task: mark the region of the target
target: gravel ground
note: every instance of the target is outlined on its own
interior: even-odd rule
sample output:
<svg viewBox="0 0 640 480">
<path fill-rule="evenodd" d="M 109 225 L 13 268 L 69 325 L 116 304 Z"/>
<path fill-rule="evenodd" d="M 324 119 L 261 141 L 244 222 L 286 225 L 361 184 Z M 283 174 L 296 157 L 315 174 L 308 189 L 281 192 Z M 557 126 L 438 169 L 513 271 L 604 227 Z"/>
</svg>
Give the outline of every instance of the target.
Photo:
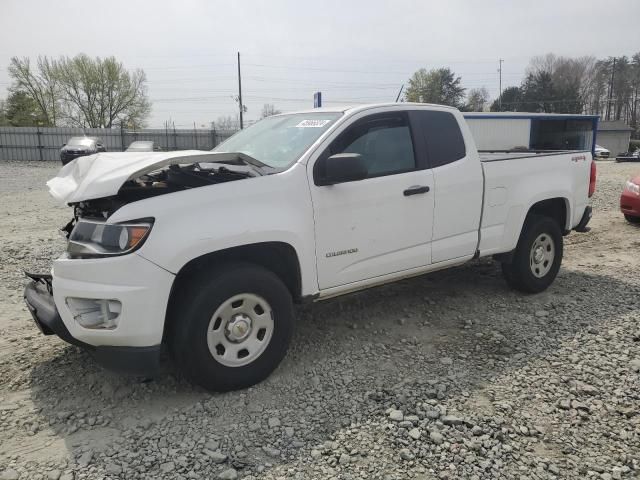
<svg viewBox="0 0 640 480">
<path fill-rule="evenodd" d="M 45 271 L 65 245 L 56 231 L 69 218 L 69 208 L 54 205 L 42 183 L 55 174 L 57 165 L 0 162 L 0 210 L 2 218 L 0 269 L 0 479 L 258 479 L 548 479 L 560 478 L 615 479 L 640 478 L 640 229 L 626 223 L 616 208 L 622 184 L 640 165 L 600 163 L 592 232 L 566 237 L 564 263 L 556 283 L 544 294 L 528 296 L 508 290 L 496 264 L 486 260 L 299 309 L 297 330 L 287 359 L 266 382 L 244 391 L 212 395 L 190 385 L 164 360 L 162 374 L 151 380 L 117 375 L 100 369 L 82 350 L 38 333 L 22 303 L 23 269 Z"/>
</svg>

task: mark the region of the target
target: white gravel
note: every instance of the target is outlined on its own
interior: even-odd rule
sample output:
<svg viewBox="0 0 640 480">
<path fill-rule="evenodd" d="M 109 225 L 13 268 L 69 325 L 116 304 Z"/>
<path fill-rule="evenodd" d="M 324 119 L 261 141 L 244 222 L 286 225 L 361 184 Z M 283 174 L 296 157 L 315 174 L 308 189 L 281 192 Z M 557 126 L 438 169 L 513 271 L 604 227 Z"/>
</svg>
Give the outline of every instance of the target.
<svg viewBox="0 0 640 480">
<path fill-rule="evenodd" d="M 528 296 L 508 290 L 495 263 L 484 261 L 299 309 L 297 330 L 288 358 L 266 382 L 245 391 L 211 395 L 189 385 L 166 360 L 161 376 L 149 381 L 103 371 L 82 350 L 38 333 L 22 303 L 23 269 L 46 271 L 65 244 L 56 232 L 70 217 L 70 211 L 49 199 L 43 184 L 59 167 L 53 164 L 0 162 L 0 213 L 2 217 L 0 265 L 0 480 L 5 479 L 308 479 L 621 479 L 640 478 L 640 228 L 626 224 L 616 206 L 623 183 L 640 165 L 600 163 L 592 232 L 567 236 L 564 265 L 554 285 L 544 294 Z"/>
</svg>

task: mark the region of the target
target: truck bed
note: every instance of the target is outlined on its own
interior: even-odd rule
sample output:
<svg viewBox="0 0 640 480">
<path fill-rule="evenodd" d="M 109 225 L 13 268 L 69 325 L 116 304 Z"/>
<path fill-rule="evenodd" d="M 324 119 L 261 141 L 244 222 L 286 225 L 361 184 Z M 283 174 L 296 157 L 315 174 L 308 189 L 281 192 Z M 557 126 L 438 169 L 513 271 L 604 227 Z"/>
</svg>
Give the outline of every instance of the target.
<svg viewBox="0 0 640 480">
<path fill-rule="evenodd" d="M 551 151 L 546 150 L 544 151 L 538 151 L 531 150 L 527 151 L 479 151 L 479 157 L 482 162 L 487 162 L 500 161 L 538 157 L 544 157 L 556 155 L 561 155 L 573 153 L 589 153 L 585 150 L 573 150 Z"/>
<path fill-rule="evenodd" d="M 537 201 L 551 198 L 563 199 L 567 209 L 567 216 L 563 230 L 570 230 L 578 224 L 588 203 L 588 192 L 592 157 L 590 152 L 582 150 L 566 151 L 487 151 L 479 152 L 485 180 L 485 192 L 481 224 L 479 249 L 482 256 L 511 251 L 516 246 L 527 211 Z"/>
</svg>

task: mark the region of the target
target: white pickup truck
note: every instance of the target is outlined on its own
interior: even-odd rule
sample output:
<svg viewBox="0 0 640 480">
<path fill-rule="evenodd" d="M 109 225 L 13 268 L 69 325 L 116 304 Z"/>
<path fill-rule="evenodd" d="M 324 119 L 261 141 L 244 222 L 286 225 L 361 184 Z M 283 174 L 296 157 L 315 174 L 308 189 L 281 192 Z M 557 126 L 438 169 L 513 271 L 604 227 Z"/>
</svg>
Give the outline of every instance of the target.
<svg viewBox="0 0 640 480">
<path fill-rule="evenodd" d="M 293 303 L 320 300 L 491 256 L 501 262 L 507 285 L 530 294 L 546 289 L 557 275 L 563 255 L 563 235 L 584 229 L 591 216 L 589 200 L 595 189 L 595 168 L 590 151 L 493 153 L 479 154 L 462 115 L 456 109 L 435 105 L 396 103 L 345 108 L 326 108 L 269 117 L 240 132 L 210 152 L 196 151 L 160 153 L 102 153 L 70 161 L 48 185 L 53 196 L 74 207 L 74 220 L 67 226 L 68 250 L 53 264 L 52 275 L 32 275 L 24 293 L 26 302 L 40 330 L 91 350 L 100 363 L 124 371 L 147 373 L 157 368 L 161 346 L 166 346 L 188 378 L 210 390 L 222 391 L 247 387 L 267 377 L 285 356 L 294 323 Z"/>
</svg>

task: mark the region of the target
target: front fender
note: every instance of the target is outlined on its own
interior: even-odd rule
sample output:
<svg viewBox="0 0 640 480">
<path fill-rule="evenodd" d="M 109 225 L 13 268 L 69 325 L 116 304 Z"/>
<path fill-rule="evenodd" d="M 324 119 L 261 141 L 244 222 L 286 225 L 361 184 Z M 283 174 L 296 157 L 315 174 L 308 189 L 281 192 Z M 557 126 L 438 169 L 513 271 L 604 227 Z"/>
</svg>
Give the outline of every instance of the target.
<svg viewBox="0 0 640 480">
<path fill-rule="evenodd" d="M 292 246 L 299 258 L 303 295 L 312 294 L 318 291 L 316 271 L 313 211 L 304 168 L 297 165 L 284 172 L 267 176 L 246 179 L 187 190 L 151 198 L 125 205 L 110 217 L 110 223 L 148 217 L 156 218 L 148 239 L 138 252 L 141 256 L 175 274 L 190 261 L 203 255 L 234 247 L 265 242 L 282 242 Z"/>
</svg>

